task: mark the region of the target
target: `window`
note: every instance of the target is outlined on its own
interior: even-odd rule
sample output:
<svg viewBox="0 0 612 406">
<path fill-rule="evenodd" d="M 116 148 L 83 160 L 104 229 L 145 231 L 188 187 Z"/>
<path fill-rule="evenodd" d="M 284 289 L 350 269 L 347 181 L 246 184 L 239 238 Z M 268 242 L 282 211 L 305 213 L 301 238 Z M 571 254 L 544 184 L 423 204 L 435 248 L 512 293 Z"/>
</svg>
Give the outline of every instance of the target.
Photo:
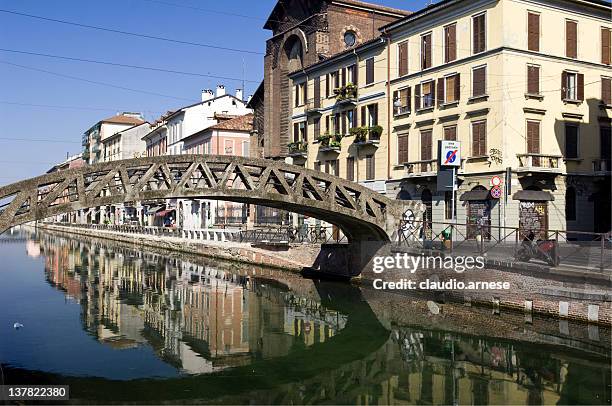
<svg viewBox="0 0 612 406">
<path fill-rule="evenodd" d="M 486 156 L 487 153 L 486 148 L 486 120 L 471 123 L 472 125 L 472 156 L 478 157 L 479 156 Z"/>
<path fill-rule="evenodd" d="M 333 71 L 335 72 L 331 72 L 328 76 L 328 79 L 326 85 L 326 97 L 330 97 L 334 95 L 333 90 L 340 87 L 340 78 L 339 71 Z"/>
<path fill-rule="evenodd" d="M 458 73 L 453 75 L 447 76 L 444 79 L 443 93 L 442 102 L 445 103 L 451 103 L 455 102 L 459 100 L 460 88 L 460 77 Z"/>
<path fill-rule="evenodd" d="M 574 72 L 563 71 L 562 76 L 562 80 L 561 95 L 563 100 L 578 101 L 584 101 L 584 75 Z"/>
<path fill-rule="evenodd" d="M 321 162 L 319 161 L 315 161 L 313 166 L 314 170 L 319 171 L 321 171 Z"/>
<path fill-rule="evenodd" d="M 576 221 L 576 193 L 575 188 L 570 186 L 566 189 L 565 200 L 565 216 L 567 221 Z"/>
<path fill-rule="evenodd" d="M 540 121 L 527 120 L 527 153 L 532 154 L 540 154 Z M 540 166 L 540 158 L 536 156 L 532 158 L 531 163 L 535 168 Z"/>
<path fill-rule="evenodd" d="M 432 130 L 422 130 L 420 136 L 421 134 L 421 152 L 420 157 L 421 161 L 430 161 L 432 158 Z M 424 172 L 428 170 L 428 163 L 422 163 L 422 171 Z"/>
<path fill-rule="evenodd" d="M 399 115 L 404 114 L 410 112 L 411 98 L 411 87 L 406 88 L 394 91 L 393 97 L 394 115 Z"/>
<path fill-rule="evenodd" d="M 298 123 L 294 123 L 294 128 L 293 141 L 295 142 L 306 141 L 306 122 L 303 121 Z"/>
<path fill-rule="evenodd" d="M 611 28 L 601 27 L 601 64 L 611 65 Z"/>
<path fill-rule="evenodd" d="M 455 202 L 453 202 L 453 192 L 451 191 L 446 191 L 445 194 L 445 219 L 448 220 L 453 219 L 455 218 L 457 209 L 456 204 L 456 196 L 455 198 Z"/>
<path fill-rule="evenodd" d="M 444 140 L 456 141 L 457 139 L 457 129 L 456 125 L 452 125 L 454 126 L 450 126 L 444 127 Z"/>
<path fill-rule="evenodd" d="M 579 136 L 578 132 L 579 130 L 578 125 L 574 124 L 565 124 L 565 158 L 578 158 L 579 153 L 578 148 L 578 136 Z"/>
<path fill-rule="evenodd" d="M 421 85 L 422 93 L 421 98 L 422 104 L 421 106 L 423 109 L 433 107 L 434 105 L 434 96 L 435 90 L 434 80 L 425 82 Z"/>
<path fill-rule="evenodd" d="M 472 17 L 473 35 L 473 54 L 484 52 L 486 49 L 486 15 L 487 14 L 483 13 L 476 16 Z"/>
<path fill-rule="evenodd" d="M 362 106 L 361 111 L 361 126 L 374 126 L 378 125 L 378 104 L 371 104 L 367 106 Z"/>
<path fill-rule="evenodd" d="M 409 140 L 408 135 L 409 134 L 400 134 L 402 135 L 398 135 L 398 164 L 403 164 L 409 162 L 408 147 Z"/>
<path fill-rule="evenodd" d="M 530 12 L 528 14 L 528 49 L 532 51 L 539 51 L 540 35 L 540 15 L 536 13 Z"/>
<path fill-rule="evenodd" d="M 608 126 L 600 126 L 600 155 L 601 159 L 606 161 L 605 169 L 609 171 L 611 167 L 610 165 L 610 161 L 612 157 L 612 147 L 611 128 Z"/>
<path fill-rule="evenodd" d="M 366 160 L 366 180 L 371 180 L 375 179 L 375 159 L 374 154 L 368 154 L 370 155 L 366 155 L 365 162 Z"/>
<path fill-rule="evenodd" d="M 295 107 L 303 105 L 305 103 L 306 91 L 306 83 L 295 84 Z"/>
<path fill-rule="evenodd" d="M 404 76 L 408 74 L 408 40 L 398 44 L 398 76 Z"/>
<path fill-rule="evenodd" d="M 347 83 L 356 84 L 358 83 L 357 72 L 357 66 L 358 65 L 354 64 L 350 66 L 346 69 L 347 75 Z"/>
<path fill-rule="evenodd" d="M 357 40 L 355 32 L 349 30 L 345 32 L 344 37 L 345 46 L 348 48 L 353 46 L 356 44 L 356 40 Z"/>
<path fill-rule="evenodd" d="M 444 27 L 444 59 L 445 63 L 447 63 L 456 60 L 456 24 L 452 24 Z"/>
<path fill-rule="evenodd" d="M 481 66 L 479 67 L 473 68 L 472 73 L 472 97 L 478 97 L 486 95 L 486 66 Z"/>
<path fill-rule="evenodd" d="M 325 173 L 326 173 L 337 176 L 338 174 L 338 170 L 337 172 L 338 166 L 338 160 L 329 160 L 325 161 Z"/>
<path fill-rule="evenodd" d="M 612 79 L 608 77 L 602 77 L 601 80 L 601 88 L 602 96 L 601 94 L 602 103 L 606 105 L 612 105 L 611 84 Z"/>
<path fill-rule="evenodd" d="M 569 58 L 577 58 L 577 22 L 572 20 L 566 20 L 565 34 L 566 38 L 566 56 Z"/>
<path fill-rule="evenodd" d="M 314 118 L 313 119 L 313 135 L 314 139 L 317 139 L 320 135 L 321 134 L 320 127 L 320 117 L 316 117 Z"/>
<path fill-rule="evenodd" d="M 354 181 L 355 175 L 354 177 L 355 163 L 354 157 L 347 157 L 346 160 L 347 168 L 347 172 L 346 179 L 350 181 Z"/>
<path fill-rule="evenodd" d="M 540 67 L 536 65 L 527 65 L 527 93 L 531 95 L 540 95 Z"/>
<path fill-rule="evenodd" d="M 348 126 L 348 129 L 350 129 L 357 126 L 357 120 L 356 109 L 351 109 L 346 112 L 346 118 Z"/>
<path fill-rule="evenodd" d="M 421 68 L 422 70 L 430 68 L 432 65 L 432 53 L 431 48 L 432 34 L 428 33 L 421 36 Z"/>
<path fill-rule="evenodd" d="M 366 85 L 372 84 L 374 81 L 374 58 L 370 58 L 366 60 Z"/>
<path fill-rule="evenodd" d="M 341 124 L 340 122 L 341 118 L 340 113 L 337 113 L 332 116 L 333 122 L 333 130 L 334 134 L 340 134 L 341 128 L 340 129 Z"/>
</svg>

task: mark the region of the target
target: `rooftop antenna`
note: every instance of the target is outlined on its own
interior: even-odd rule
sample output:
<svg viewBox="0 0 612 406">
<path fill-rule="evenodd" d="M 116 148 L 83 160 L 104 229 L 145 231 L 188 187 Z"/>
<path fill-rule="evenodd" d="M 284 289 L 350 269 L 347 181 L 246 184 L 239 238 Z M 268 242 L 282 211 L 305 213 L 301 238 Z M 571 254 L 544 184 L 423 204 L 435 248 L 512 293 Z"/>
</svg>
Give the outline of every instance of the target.
<svg viewBox="0 0 612 406">
<path fill-rule="evenodd" d="M 244 101 L 244 95 L 246 91 L 245 86 L 245 61 L 243 56 L 242 58 L 242 98 Z"/>
</svg>

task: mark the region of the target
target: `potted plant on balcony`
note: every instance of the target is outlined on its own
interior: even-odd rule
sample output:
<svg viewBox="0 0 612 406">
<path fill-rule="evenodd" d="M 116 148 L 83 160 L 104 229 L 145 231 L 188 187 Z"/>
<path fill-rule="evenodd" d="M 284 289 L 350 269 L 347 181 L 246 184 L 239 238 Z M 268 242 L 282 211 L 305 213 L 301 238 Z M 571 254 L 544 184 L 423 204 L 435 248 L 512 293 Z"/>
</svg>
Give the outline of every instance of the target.
<svg viewBox="0 0 612 406">
<path fill-rule="evenodd" d="M 339 140 L 335 139 L 329 142 L 329 148 L 338 149 L 342 148 L 341 147 L 341 142 Z"/>
<path fill-rule="evenodd" d="M 369 128 L 370 140 L 379 140 L 382 134 L 383 130 L 383 128 L 379 125 L 374 125 L 376 126 L 372 126 Z"/>
<path fill-rule="evenodd" d="M 352 127 L 349 131 L 350 136 L 354 136 L 354 142 L 357 143 L 364 142 L 366 141 L 368 129 L 366 128 L 368 127 Z"/>
<path fill-rule="evenodd" d="M 326 147 L 329 143 L 329 139 L 330 140 L 332 136 L 328 134 L 322 134 L 324 135 L 320 135 L 317 137 L 317 141 L 321 144 L 322 147 Z"/>
<path fill-rule="evenodd" d="M 355 98 L 357 95 L 357 86 L 354 84 L 349 82 L 344 88 L 344 95 L 346 99 Z"/>
</svg>

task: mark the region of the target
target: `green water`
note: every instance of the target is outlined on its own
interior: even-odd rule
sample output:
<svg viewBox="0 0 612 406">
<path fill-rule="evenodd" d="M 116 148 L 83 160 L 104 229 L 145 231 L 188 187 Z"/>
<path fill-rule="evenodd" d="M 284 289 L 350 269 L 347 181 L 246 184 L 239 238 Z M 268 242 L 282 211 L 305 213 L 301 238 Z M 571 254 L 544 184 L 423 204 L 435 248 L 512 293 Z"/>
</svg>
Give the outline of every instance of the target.
<svg viewBox="0 0 612 406">
<path fill-rule="evenodd" d="M 569 339 L 557 344 L 490 337 L 468 325 L 459 332 L 412 324 L 403 326 L 374 312 L 362 289 L 344 284 L 306 280 L 290 275 L 275 282 L 265 269 L 202 261 L 176 255 L 153 253 L 101 241 L 91 241 L 39 232 L 36 236 L 25 234 L 4 235 L 0 247 L 0 359 L 4 384 L 69 384 L 72 403 L 149 403 L 400 404 L 610 404 L 610 357 L 609 330 L 597 330 L 598 337 Z M 15 321 L 25 325 L 21 330 L 13 329 Z M 474 317 L 483 317 L 474 308 Z"/>
</svg>

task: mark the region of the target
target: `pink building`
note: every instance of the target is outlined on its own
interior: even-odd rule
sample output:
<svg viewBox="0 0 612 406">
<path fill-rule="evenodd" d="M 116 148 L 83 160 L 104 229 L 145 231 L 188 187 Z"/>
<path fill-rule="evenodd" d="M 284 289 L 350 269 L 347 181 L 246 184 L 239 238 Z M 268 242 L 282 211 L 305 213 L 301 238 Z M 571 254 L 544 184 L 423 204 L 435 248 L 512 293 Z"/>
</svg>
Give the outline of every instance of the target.
<svg viewBox="0 0 612 406">
<path fill-rule="evenodd" d="M 228 116 L 216 115 L 218 123 L 183 139 L 183 154 L 205 154 L 218 155 L 249 156 L 250 142 L 250 136 L 253 126 L 253 113 L 241 116 Z M 183 229 L 213 228 L 221 226 L 246 224 L 249 214 L 247 205 L 235 203 L 204 200 L 186 200 L 179 203 L 179 221 Z"/>
</svg>

